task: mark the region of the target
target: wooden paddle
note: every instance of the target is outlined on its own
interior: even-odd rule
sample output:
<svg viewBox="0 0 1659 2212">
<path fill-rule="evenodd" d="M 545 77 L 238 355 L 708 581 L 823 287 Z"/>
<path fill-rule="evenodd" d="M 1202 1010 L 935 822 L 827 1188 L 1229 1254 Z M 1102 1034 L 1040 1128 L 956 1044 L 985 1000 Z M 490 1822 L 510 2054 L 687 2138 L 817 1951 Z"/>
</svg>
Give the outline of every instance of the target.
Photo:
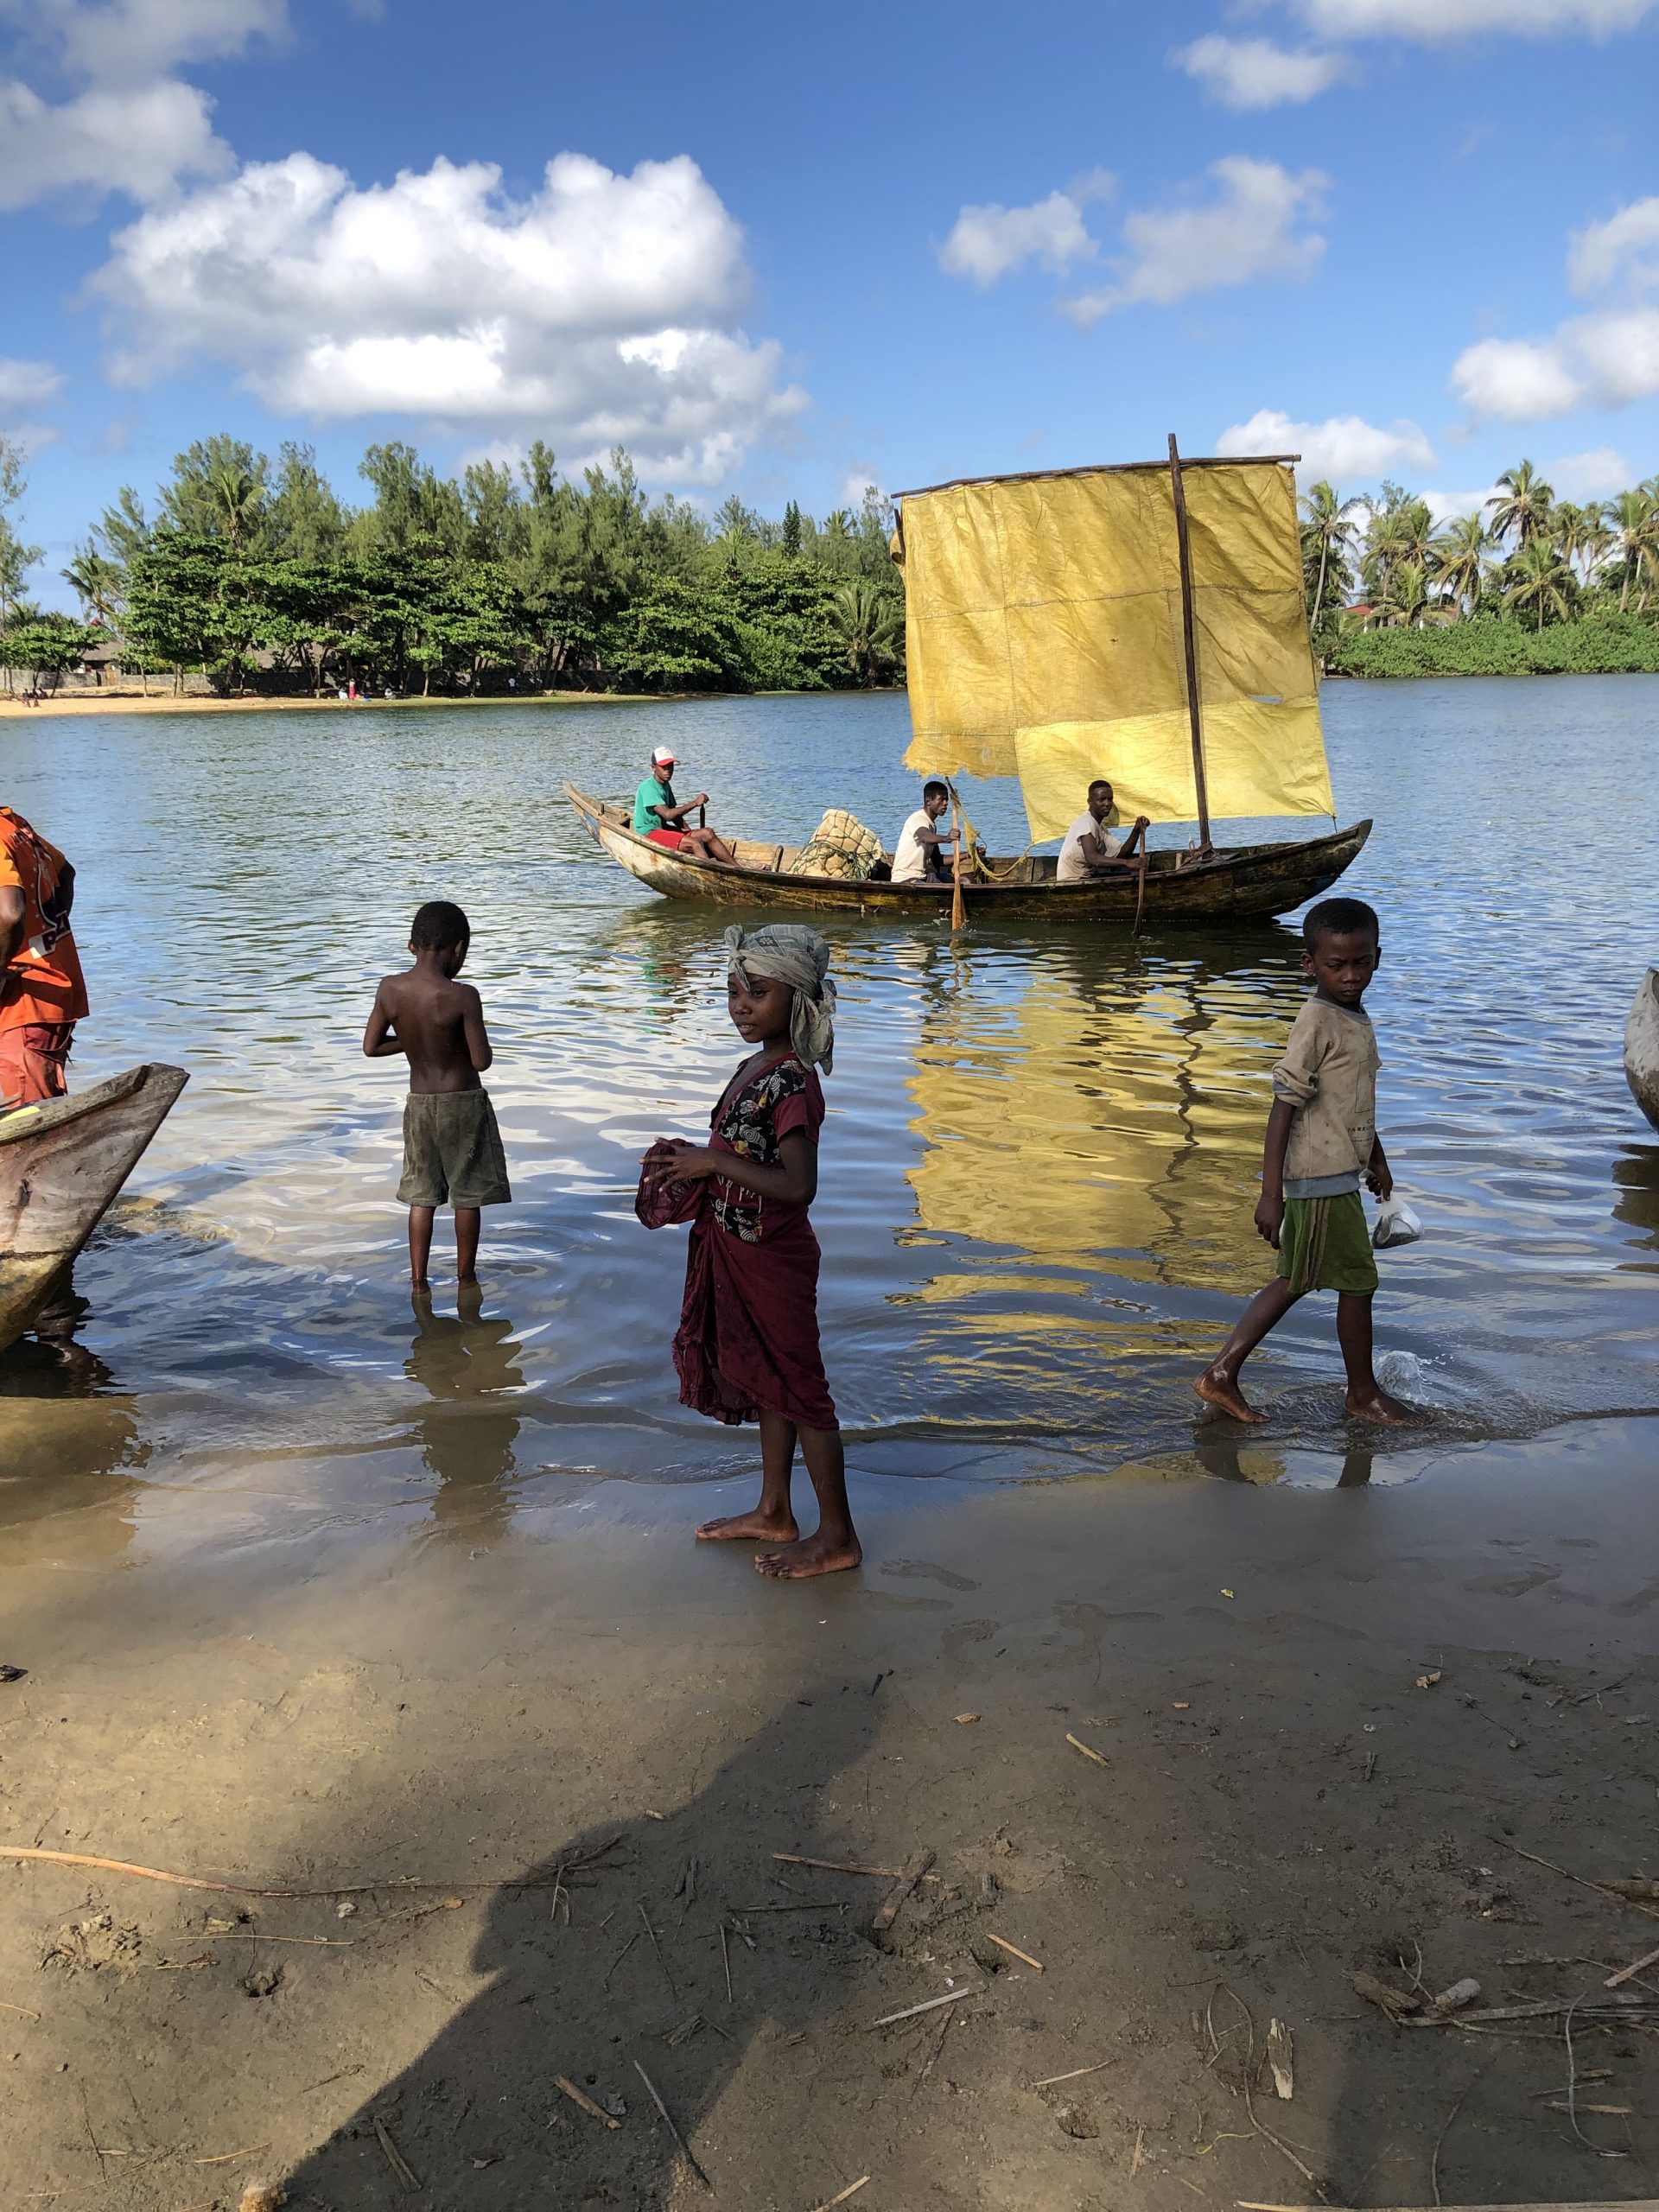
<svg viewBox="0 0 1659 2212">
<path fill-rule="evenodd" d="M 963 828 L 961 810 L 953 783 L 949 787 L 951 806 L 953 827 L 956 841 L 953 855 L 953 892 L 951 912 L 951 929 L 955 931 L 965 926 L 967 916 L 961 877 Z"/>
</svg>

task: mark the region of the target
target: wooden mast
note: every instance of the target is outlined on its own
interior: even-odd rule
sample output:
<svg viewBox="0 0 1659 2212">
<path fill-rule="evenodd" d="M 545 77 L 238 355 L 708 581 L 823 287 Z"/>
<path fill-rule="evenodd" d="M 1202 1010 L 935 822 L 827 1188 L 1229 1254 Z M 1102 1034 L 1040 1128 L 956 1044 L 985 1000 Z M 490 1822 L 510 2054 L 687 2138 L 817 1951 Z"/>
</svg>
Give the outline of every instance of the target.
<svg viewBox="0 0 1659 2212">
<path fill-rule="evenodd" d="M 1177 533 L 1181 593 L 1186 688 L 1200 852 L 1210 851 L 1211 844 L 1197 663 L 1194 607 L 1187 516 L 1176 434 L 1171 433 L 1167 441 Z"/>
</svg>

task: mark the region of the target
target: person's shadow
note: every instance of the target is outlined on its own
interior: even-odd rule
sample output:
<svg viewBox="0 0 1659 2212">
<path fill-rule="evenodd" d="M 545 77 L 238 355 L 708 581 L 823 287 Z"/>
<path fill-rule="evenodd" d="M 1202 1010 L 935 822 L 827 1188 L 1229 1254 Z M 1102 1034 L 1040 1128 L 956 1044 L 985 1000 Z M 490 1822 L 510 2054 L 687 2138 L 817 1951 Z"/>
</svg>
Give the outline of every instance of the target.
<svg viewBox="0 0 1659 2212">
<path fill-rule="evenodd" d="M 354 2212 L 411 2200 L 476 2212 L 524 2212 L 527 2206 L 648 2209 L 701 2194 L 638 2069 L 643 2068 L 688 2146 L 726 2202 L 755 2206 L 819 2201 L 858 2173 L 830 2179 L 844 2157 L 822 2101 L 806 2124 L 811 2087 L 836 2072 L 845 2028 L 907 2000 L 883 1997 L 869 1926 L 887 1884 L 773 1860 L 777 1849 L 842 1862 L 863 1856 L 824 1801 L 842 1796 L 836 1780 L 873 1745 L 880 1726 L 868 1683 L 830 1680 L 786 1699 L 771 1718 L 679 1810 L 603 1822 L 568 1838 L 496 1894 L 472 1964 L 490 1979 L 426 2049 L 286 2177 L 290 2204 L 310 2212 Z M 612 2129 L 558 2088 L 561 2075 L 622 2124 Z M 664 1764 L 684 1758 L 678 1743 L 664 1746 Z M 920 2064 L 931 2038 L 920 2037 L 912 2056 Z"/>
</svg>

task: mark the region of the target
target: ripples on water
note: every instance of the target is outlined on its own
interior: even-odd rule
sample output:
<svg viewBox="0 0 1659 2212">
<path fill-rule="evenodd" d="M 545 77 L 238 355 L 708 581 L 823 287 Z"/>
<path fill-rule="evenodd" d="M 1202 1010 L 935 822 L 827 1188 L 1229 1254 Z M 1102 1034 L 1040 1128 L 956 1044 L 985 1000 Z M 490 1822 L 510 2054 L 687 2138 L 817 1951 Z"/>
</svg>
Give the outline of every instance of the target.
<svg viewBox="0 0 1659 2212">
<path fill-rule="evenodd" d="M 678 1408 L 670 1361 L 683 1240 L 639 1230 L 630 1208 L 639 1154 L 658 1133 L 696 1133 L 741 1049 L 723 1015 L 716 917 L 652 899 L 595 852 L 560 798 L 563 780 L 620 793 L 653 743 L 673 742 L 716 824 L 798 838 L 835 802 L 892 830 L 912 803 L 902 699 L 879 697 L 86 719 L 6 726 L 7 796 L 71 851 L 79 868 L 77 926 L 95 1004 L 75 1061 L 80 1084 L 147 1057 L 186 1064 L 194 1082 L 79 1274 L 92 1309 L 73 1375 L 30 1346 L 0 1359 L 0 1446 L 10 1467 L 12 1540 L 51 1548 L 54 1516 L 105 1484 L 111 1526 L 180 1542 L 351 1527 L 391 1506 L 480 1545 L 528 1504 L 581 1504 L 603 1475 L 703 1478 L 747 1463 L 752 1446 Z M 978 1478 L 1074 1471 L 1193 1447 L 1187 1378 L 1265 1272 L 1251 1221 L 1270 1068 L 1304 993 L 1289 927 L 1127 938 L 1120 927 L 969 931 L 830 920 L 842 1011 L 819 1204 L 826 1358 L 858 1467 Z M 1371 999 L 1384 1055 L 1380 1117 L 1398 1179 L 1425 1217 L 1426 1241 L 1385 1259 L 1378 1344 L 1458 1435 L 1524 1433 L 1567 1414 L 1656 1406 L 1650 1333 L 1659 1271 L 1659 1154 L 1623 1086 L 1618 1044 L 1659 890 L 1651 828 L 1634 801 L 1659 683 L 1626 678 L 1326 688 L 1327 728 L 1344 819 L 1375 814 L 1378 828 L 1346 885 L 1382 911 L 1385 965 Z M 401 1278 L 399 1070 L 357 1049 L 376 977 L 400 963 L 413 907 L 435 895 L 468 908 L 517 1203 L 486 1217 L 484 1315 L 413 1320 Z M 1252 1370 L 1278 1402 L 1277 1447 L 1203 1453 L 1221 1471 L 1334 1480 L 1343 1447 L 1330 1300 L 1308 1301 Z M 1025 842 L 1016 791 L 974 793 L 975 818 L 1001 850 Z"/>
</svg>

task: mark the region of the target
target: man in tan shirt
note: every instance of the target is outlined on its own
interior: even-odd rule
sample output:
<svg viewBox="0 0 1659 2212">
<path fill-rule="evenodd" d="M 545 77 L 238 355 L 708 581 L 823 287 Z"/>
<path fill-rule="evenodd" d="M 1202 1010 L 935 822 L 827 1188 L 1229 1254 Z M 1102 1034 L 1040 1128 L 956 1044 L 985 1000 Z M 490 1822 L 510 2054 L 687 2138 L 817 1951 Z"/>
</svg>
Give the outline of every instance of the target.
<svg viewBox="0 0 1659 2212">
<path fill-rule="evenodd" d="M 1358 1189 L 1363 1179 L 1380 1199 L 1390 1195 L 1393 1178 L 1375 1124 L 1377 1048 L 1363 998 L 1380 964 L 1379 920 L 1373 908 L 1357 899 L 1338 897 L 1314 906 L 1303 920 L 1303 969 L 1317 987 L 1292 1027 L 1284 1055 L 1273 1070 L 1274 1095 L 1264 1147 L 1262 1195 L 1254 1216 L 1258 1232 L 1280 1254 L 1276 1275 L 1252 1300 L 1220 1352 L 1193 1385 L 1198 1397 L 1236 1420 L 1256 1424 L 1266 1419 L 1244 1401 L 1237 1379 L 1244 1359 L 1310 1289 L 1338 1293 L 1338 1334 L 1347 1376 L 1346 1412 L 1351 1417 L 1389 1424 L 1432 1420 L 1432 1415 L 1388 1395 L 1376 1382 L 1372 1361 L 1372 1299 L 1379 1281 Z"/>
</svg>

